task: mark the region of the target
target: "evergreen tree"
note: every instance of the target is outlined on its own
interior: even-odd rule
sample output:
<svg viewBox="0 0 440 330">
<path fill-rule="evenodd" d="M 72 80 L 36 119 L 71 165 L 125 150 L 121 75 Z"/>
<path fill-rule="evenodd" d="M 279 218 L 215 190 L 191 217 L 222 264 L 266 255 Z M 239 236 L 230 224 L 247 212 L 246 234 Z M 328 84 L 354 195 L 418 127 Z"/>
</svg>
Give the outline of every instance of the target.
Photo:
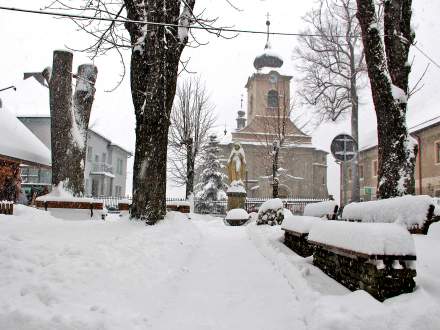
<svg viewBox="0 0 440 330">
<path fill-rule="evenodd" d="M 223 213 L 225 207 L 214 202 L 226 199 L 226 192 L 227 186 L 224 182 L 226 176 L 223 172 L 218 158 L 218 154 L 220 150 L 218 146 L 217 135 L 210 135 L 208 146 L 206 152 L 202 158 L 202 163 L 200 167 L 200 177 L 199 182 L 196 187 L 197 191 L 196 197 L 198 200 L 196 207 L 200 213 Z"/>
</svg>

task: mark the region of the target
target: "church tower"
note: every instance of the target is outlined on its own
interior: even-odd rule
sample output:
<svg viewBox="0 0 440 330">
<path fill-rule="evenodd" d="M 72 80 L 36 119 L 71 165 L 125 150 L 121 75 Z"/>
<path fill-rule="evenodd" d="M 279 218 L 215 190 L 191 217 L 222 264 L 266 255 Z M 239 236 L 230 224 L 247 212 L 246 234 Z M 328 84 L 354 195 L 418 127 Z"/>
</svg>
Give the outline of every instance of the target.
<svg viewBox="0 0 440 330">
<path fill-rule="evenodd" d="M 302 131 L 291 121 L 290 86 L 292 76 L 279 73 L 283 63 L 283 59 L 273 51 L 269 39 L 270 20 L 266 20 L 267 38 L 263 53 L 255 57 L 253 64 L 256 71 L 248 78 L 245 87 L 247 91 L 247 109 L 246 113 L 242 106 L 238 113 L 236 130 L 231 133 L 232 139 L 223 143 L 223 159 L 227 160 L 233 143 L 239 142 L 245 151 L 247 160 L 247 178 L 245 183 L 249 197 L 258 197 L 263 198 L 271 195 L 273 182 L 272 176 L 273 172 L 272 156 L 273 145 L 277 143 L 280 147 L 278 176 L 279 181 L 278 188 L 279 197 L 284 198 L 290 196 L 310 198 L 320 198 L 327 197 L 326 157 L 327 153 L 312 146 L 311 137 Z"/>
</svg>

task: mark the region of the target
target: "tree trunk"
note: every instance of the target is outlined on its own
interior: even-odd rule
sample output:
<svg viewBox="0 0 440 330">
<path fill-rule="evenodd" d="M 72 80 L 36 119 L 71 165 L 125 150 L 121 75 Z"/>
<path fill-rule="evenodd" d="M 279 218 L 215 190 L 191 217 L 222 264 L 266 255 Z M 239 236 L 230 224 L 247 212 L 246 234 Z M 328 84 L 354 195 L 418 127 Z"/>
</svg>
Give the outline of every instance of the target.
<svg viewBox="0 0 440 330">
<path fill-rule="evenodd" d="M 63 181 L 67 184 L 70 172 L 68 152 L 72 142 L 72 117 L 71 113 L 72 101 L 72 66 L 73 54 L 68 51 L 56 50 L 53 54 L 53 58 L 52 73 L 49 85 L 51 121 L 51 143 L 52 165 L 52 184 L 57 185 Z"/>
<path fill-rule="evenodd" d="M 358 10 L 357 16 L 361 26 L 366 59 L 374 104 L 377 118 L 378 144 L 378 198 L 387 198 L 414 193 L 414 174 L 417 149 L 408 133 L 405 121 L 408 91 L 407 81 L 411 66 L 407 63 L 409 47 L 414 37 L 410 31 L 411 7 L 411 0 L 394 0 L 385 2 L 385 17 L 384 17 L 386 57 L 384 51 L 384 47 L 375 18 L 375 6 L 373 0 L 357 0 Z"/>
<path fill-rule="evenodd" d="M 186 165 L 187 169 L 186 174 L 186 198 L 187 200 L 192 193 L 193 193 L 194 189 L 194 174 L 195 158 L 195 154 L 196 154 L 193 149 L 193 138 L 189 138 L 186 143 L 187 157 Z"/>
<path fill-rule="evenodd" d="M 84 168 L 86 159 L 87 137 L 88 127 L 95 91 L 94 85 L 97 77 L 97 67 L 90 64 L 83 64 L 78 67 L 77 77 L 75 91 L 73 96 L 72 121 L 74 135 L 70 153 L 67 155 L 69 167 L 69 187 L 72 192 L 77 195 L 84 195 Z"/>
<path fill-rule="evenodd" d="M 131 89 L 136 118 L 136 144 L 133 175 L 133 199 L 130 217 L 144 220 L 148 224 L 153 224 L 164 218 L 166 211 L 166 171 L 168 132 L 170 121 L 170 114 L 176 89 L 176 83 L 180 56 L 187 39 L 182 43 L 178 37 L 177 28 L 160 26 L 148 25 L 141 26 L 133 23 L 126 23 L 126 27 L 130 34 L 131 42 L 134 46 L 131 57 Z M 135 2 L 126 0 L 128 19 L 175 24 L 180 14 L 180 1 L 166 1 L 162 0 L 150 1 L 147 8 Z M 186 3 L 194 4 L 194 0 Z"/>
</svg>

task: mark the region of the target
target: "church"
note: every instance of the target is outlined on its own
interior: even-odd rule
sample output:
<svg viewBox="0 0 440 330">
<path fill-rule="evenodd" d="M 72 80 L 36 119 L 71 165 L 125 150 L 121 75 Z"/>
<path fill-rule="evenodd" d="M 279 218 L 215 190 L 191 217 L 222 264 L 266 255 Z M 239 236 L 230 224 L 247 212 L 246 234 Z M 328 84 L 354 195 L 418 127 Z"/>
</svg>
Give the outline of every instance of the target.
<svg viewBox="0 0 440 330">
<path fill-rule="evenodd" d="M 253 64 L 256 71 L 249 77 L 245 86 L 247 93 L 247 112 L 242 110 L 238 111 L 237 125 L 230 138 L 220 143 L 222 164 L 226 165 L 228 159 L 234 143 L 239 142 L 242 146 L 246 156 L 247 170 L 245 184 L 248 197 L 263 198 L 272 196 L 272 171 L 274 142 L 280 146 L 278 165 L 279 198 L 295 197 L 302 198 L 328 198 L 327 181 L 327 152 L 315 148 L 312 144 L 311 137 L 300 130 L 291 119 L 292 112 L 290 96 L 290 85 L 292 76 L 284 75 L 279 72 L 283 64 L 283 59 L 271 50 L 268 33 L 267 42 L 263 54 L 256 57 Z M 269 30 L 270 21 L 265 22 Z"/>
</svg>

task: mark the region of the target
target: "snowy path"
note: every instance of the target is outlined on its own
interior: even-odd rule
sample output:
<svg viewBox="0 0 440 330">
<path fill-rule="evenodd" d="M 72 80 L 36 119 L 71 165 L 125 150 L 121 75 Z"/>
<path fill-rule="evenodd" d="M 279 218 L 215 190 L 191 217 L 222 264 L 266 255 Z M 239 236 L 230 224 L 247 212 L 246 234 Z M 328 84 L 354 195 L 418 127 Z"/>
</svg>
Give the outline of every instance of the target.
<svg viewBox="0 0 440 330">
<path fill-rule="evenodd" d="M 226 226 L 220 221 L 201 221 L 194 220 L 195 225 L 200 229 L 203 238 L 199 247 L 190 260 L 185 273 L 179 280 L 171 285 L 163 300 L 159 317 L 152 317 L 156 320 L 151 328 L 158 329 L 268 329 L 274 330 L 281 329 L 301 329 L 305 328 L 301 315 L 299 304 L 294 293 L 285 278 L 275 270 L 272 264 L 260 254 L 248 237 L 245 227 L 232 227 Z"/>
</svg>

